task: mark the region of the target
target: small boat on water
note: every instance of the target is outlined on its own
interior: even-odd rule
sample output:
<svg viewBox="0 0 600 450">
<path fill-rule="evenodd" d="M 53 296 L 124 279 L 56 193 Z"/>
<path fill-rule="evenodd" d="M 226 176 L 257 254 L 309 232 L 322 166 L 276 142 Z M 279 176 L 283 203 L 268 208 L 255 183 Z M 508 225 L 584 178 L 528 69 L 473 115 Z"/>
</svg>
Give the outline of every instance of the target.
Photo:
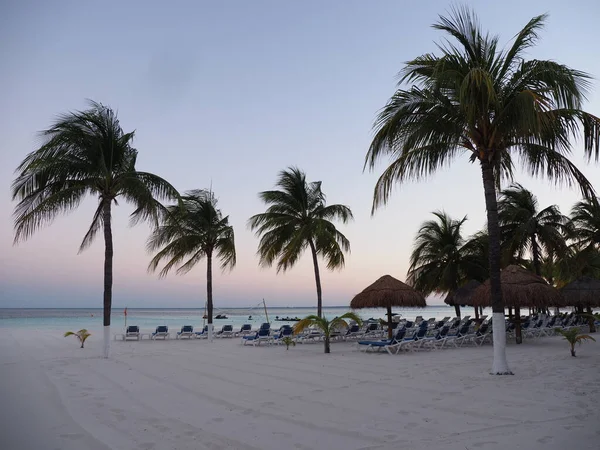
<svg viewBox="0 0 600 450">
<path fill-rule="evenodd" d="M 284 321 L 291 322 L 289 321 L 296 322 L 301 320 L 301 319 L 297 317 L 282 317 L 276 316 L 275 320 L 278 321 Z"/>
<path fill-rule="evenodd" d="M 215 316 L 215 319 L 228 319 L 227 315 L 223 314 L 219 314 Z"/>
</svg>

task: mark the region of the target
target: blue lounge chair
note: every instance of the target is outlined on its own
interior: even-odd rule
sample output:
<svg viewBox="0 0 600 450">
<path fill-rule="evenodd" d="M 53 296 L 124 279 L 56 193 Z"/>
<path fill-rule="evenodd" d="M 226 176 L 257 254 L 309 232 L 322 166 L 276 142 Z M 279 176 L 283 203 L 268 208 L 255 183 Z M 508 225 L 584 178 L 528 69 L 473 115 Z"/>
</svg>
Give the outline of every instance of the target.
<svg viewBox="0 0 600 450">
<path fill-rule="evenodd" d="M 396 354 L 404 349 L 408 350 L 412 350 L 414 344 L 425 337 L 427 333 L 427 322 L 422 321 L 418 329 L 414 331 L 412 335 L 406 336 L 401 340 L 393 344 L 388 345 L 385 349 L 391 354 Z"/>
<path fill-rule="evenodd" d="M 236 336 L 244 336 L 252 334 L 252 328 L 251 324 L 245 324 L 241 326 L 240 331 L 236 333 Z"/>
<path fill-rule="evenodd" d="M 194 336 L 193 326 L 189 325 L 185 325 L 181 327 L 181 331 L 177 332 L 176 339 L 185 338 L 186 336 L 189 340 L 190 339 Z"/>
<path fill-rule="evenodd" d="M 273 336 L 273 343 L 280 344 L 282 344 L 285 337 L 289 337 L 292 338 L 293 336 L 293 328 L 289 325 L 281 327 L 279 332 Z"/>
<path fill-rule="evenodd" d="M 232 325 L 223 325 L 221 330 L 216 333 L 216 337 L 221 338 L 229 337 L 233 337 L 234 333 Z"/>
<path fill-rule="evenodd" d="M 195 337 L 199 339 L 202 339 L 207 338 L 208 334 L 208 325 L 205 325 L 202 331 L 198 332 L 195 332 Z"/>
<path fill-rule="evenodd" d="M 124 339 L 126 340 L 129 338 L 135 338 L 136 340 L 140 340 L 141 336 L 140 331 L 138 326 L 128 326 L 125 333 Z"/>
<path fill-rule="evenodd" d="M 374 340 L 375 341 L 367 340 L 358 341 L 358 346 L 359 352 L 363 347 L 365 352 L 372 351 L 379 351 L 384 348 L 388 353 L 392 354 L 388 348 L 394 345 L 403 340 L 406 333 L 406 328 L 401 326 L 396 332 L 392 339 Z"/>
<path fill-rule="evenodd" d="M 265 342 L 271 345 L 272 339 L 268 328 L 260 328 L 255 335 L 243 336 L 242 339 L 242 343 L 244 346 L 248 344 L 252 344 L 253 346 L 258 345 L 262 342 Z"/>
<path fill-rule="evenodd" d="M 159 338 L 166 339 L 169 337 L 168 327 L 166 326 L 157 326 L 155 332 L 152 333 L 151 338 L 153 340 L 155 340 Z"/>
</svg>

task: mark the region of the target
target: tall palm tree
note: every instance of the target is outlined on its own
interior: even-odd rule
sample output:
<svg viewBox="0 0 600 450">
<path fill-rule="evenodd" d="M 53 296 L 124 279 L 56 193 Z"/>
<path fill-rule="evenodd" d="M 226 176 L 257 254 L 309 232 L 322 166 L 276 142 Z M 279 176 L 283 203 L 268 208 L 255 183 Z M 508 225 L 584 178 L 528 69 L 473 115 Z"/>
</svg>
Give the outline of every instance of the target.
<svg viewBox="0 0 600 450">
<path fill-rule="evenodd" d="M 475 240 L 471 243 L 462 236 L 462 228 L 467 219 L 455 220 L 445 213 L 446 212 L 432 212 L 436 219 L 423 222 L 417 234 L 413 250 L 410 257 L 410 265 L 407 277 L 408 283 L 426 295 L 433 293 L 451 293 L 470 280 L 484 281 L 486 272 L 485 265 L 476 255 L 474 246 Z M 455 305 L 456 315 L 460 318 L 460 305 Z"/>
<path fill-rule="evenodd" d="M 207 287 L 207 311 L 209 330 L 209 339 L 212 339 L 213 309 L 212 274 L 212 260 L 214 255 L 220 259 L 222 270 L 233 269 L 236 263 L 236 256 L 233 227 L 229 223 L 228 216 L 223 217 L 222 213 L 217 207 L 217 201 L 212 192 L 204 190 L 194 190 L 186 192 L 178 204 L 167 206 L 168 213 L 164 217 L 161 224 L 154 230 L 148 240 L 147 247 L 150 252 L 158 251 L 149 264 L 149 271 L 155 271 L 162 261 L 167 261 L 160 272 L 161 277 L 166 276 L 170 270 L 177 266 L 177 274 L 186 274 L 201 260 L 206 257 L 207 263 L 206 271 Z"/>
<path fill-rule="evenodd" d="M 266 212 L 252 216 L 248 222 L 250 227 L 260 238 L 258 251 L 261 265 L 270 267 L 277 259 L 277 272 L 288 270 L 294 266 L 306 248 L 310 248 L 313 261 L 317 293 L 317 316 L 322 317 L 322 292 L 318 261 L 318 256 L 323 257 L 329 270 L 340 269 L 345 265 L 344 253 L 350 251 L 350 244 L 347 238 L 337 230 L 332 221 L 339 220 L 344 224 L 354 218 L 349 207 L 340 204 L 326 205 L 326 198 L 321 189 L 321 182 L 307 182 L 305 173 L 294 166 L 280 172 L 276 186 L 281 189 L 261 192 L 259 196 L 268 206 Z"/>
<path fill-rule="evenodd" d="M 498 213 L 502 240 L 505 244 L 510 255 L 522 259 L 527 251 L 531 253 L 534 271 L 537 275 L 542 276 L 542 258 L 549 254 L 561 254 L 567 251 L 566 238 L 570 230 L 570 222 L 568 217 L 562 214 L 556 205 L 548 206 L 542 210 L 538 210 L 538 201 L 531 191 L 517 183 L 502 191 L 498 204 Z"/>
<path fill-rule="evenodd" d="M 111 222 L 112 207 L 119 197 L 133 204 L 135 209 L 131 216 L 132 223 L 148 219 L 156 220 L 162 209 L 158 199 L 178 198 L 178 194 L 174 187 L 162 178 L 150 173 L 137 171 L 135 166 L 138 153 L 131 145 L 135 132 L 125 133 L 112 109 L 96 102 L 90 102 L 90 109 L 61 115 L 51 127 L 40 133 L 45 142 L 39 149 L 29 154 L 17 168 L 18 175 L 12 185 L 12 198 L 19 201 L 15 209 L 15 243 L 28 238 L 41 227 L 50 223 L 58 216 L 74 210 L 88 194 L 98 197 L 98 205 L 89 228 L 79 248 L 80 252 L 86 249 L 93 241 L 98 231 L 103 228 L 105 244 L 104 277 L 104 357 L 109 355 L 113 268 L 113 242 Z"/>
<path fill-rule="evenodd" d="M 573 206 L 571 213 L 571 219 L 575 233 L 573 234 L 572 239 L 576 242 L 578 246 L 583 247 L 593 246 L 600 249 L 600 199 L 584 199 Z"/>
<path fill-rule="evenodd" d="M 490 245 L 490 272 L 495 350 L 492 374 L 511 374 L 505 351 L 504 305 L 500 283 L 500 231 L 498 218 L 496 189 L 502 179 L 512 177 L 516 156 L 532 175 L 544 175 L 554 181 L 579 186 L 586 197 L 593 195 L 593 188 L 585 177 L 567 157 L 571 147 L 570 135 L 577 133 L 582 123 L 586 155 L 600 157 L 600 119 L 580 109 L 590 82 L 587 74 L 549 60 L 524 60 L 524 52 L 535 44 L 546 15 L 534 17 L 515 37 L 511 46 L 504 51 L 498 44 L 498 38 L 482 31 L 475 14 L 465 8 L 453 10 L 449 17 L 441 17 L 433 28 L 447 33 L 455 42 L 447 41 L 437 46 L 442 55 L 424 54 L 407 63 L 401 74 L 399 88 L 380 112 L 375 124 L 375 135 L 366 157 L 365 165 L 372 169 L 381 157 L 390 156 L 394 159 L 380 177 L 375 187 L 373 209 L 387 202 L 395 183 L 415 179 L 421 179 L 448 165 L 457 157 L 466 153 L 470 161 L 479 164 L 482 175 Z"/>
</svg>

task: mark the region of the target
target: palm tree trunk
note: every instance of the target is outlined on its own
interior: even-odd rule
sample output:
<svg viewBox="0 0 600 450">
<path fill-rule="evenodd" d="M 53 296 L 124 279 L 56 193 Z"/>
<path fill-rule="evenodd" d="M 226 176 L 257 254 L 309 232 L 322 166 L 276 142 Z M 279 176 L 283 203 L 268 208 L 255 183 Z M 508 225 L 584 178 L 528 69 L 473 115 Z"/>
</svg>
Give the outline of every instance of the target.
<svg viewBox="0 0 600 450">
<path fill-rule="evenodd" d="M 461 318 L 461 312 L 460 305 L 456 304 L 453 306 L 455 307 L 455 311 L 456 317 Z"/>
<path fill-rule="evenodd" d="M 212 252 L 207 252 L 207 303 L 208 337 L 208 341 L 211 342 L 213 341 L 213 307 L 212 284 Z"/>
<path fill-rule="evenodd" d="M 392 322 L 392 312 L 391 307 L 389 304 L 387 307 L 388 327 L 388 339 L 390 339 L 391 340 L 393 335 Z"/>
<path fill-rule="evenodd" d="M 324 353 L 330 353 L 330 339 L 329 335 L 326 334 L 324 338 Z"/>
<path fill-rule="evenodd" d="M 111 224 L 111 199 L 104 199 L 103 212 L 103 225 L 105 244 L 104 279 L 103 312 L 104 338 L 103 353 L 105 358 L 108 358 L 110 354 L 110 330 L 111 320 L 113 269 L 113 244 Z"/>
<path fill-rule="evenodd" d="M 319 318 L 322 317 L 322 293 L 320 276 L 316 248 L 311 238 L 309 242 L 313 259 L 314 268 L 316 285 L 317 293 L 317 315 Z"/>
<path fill-rule="evenodd" d="M 541 265 L 539 251 L 539 247 L 534 233 L 531 237 L 532 243 L 532 250 L 533 262 L 534 268 L 536 275 L 541 276 Z"/>
<path fill-rule="evenodd" d="M 501 264 L 500 260 L 501 256 L 500 251 L 500 231 L 498 214 L 496 190 L 493 168 L 492 164 L 486 159 L 482 159 L 481 163 L 483 183 L 487 215 L 489 242 L 489 250 L 491 301 L 493 322 L 493 338 L 494 356 L 492 370 L 491 374 L 512 374 L 506 358 L 506 332 L 505 327 L 504 304 L 502 296 L 500 273 Z"/>
</svg>

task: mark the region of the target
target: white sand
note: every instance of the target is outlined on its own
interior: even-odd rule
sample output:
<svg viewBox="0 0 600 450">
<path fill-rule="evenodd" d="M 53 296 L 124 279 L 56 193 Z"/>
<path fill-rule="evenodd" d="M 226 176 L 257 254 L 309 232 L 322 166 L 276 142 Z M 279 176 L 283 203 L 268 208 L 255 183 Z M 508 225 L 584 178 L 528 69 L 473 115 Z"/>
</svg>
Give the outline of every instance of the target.
<svg viewBox="0 0 600 450">
<path fill-rule="evenodd" d="M 208 341 L 172 341 L 113 342 L 111 360 L 101 358 L 101 332 L 95 334 L 82 351 L 74 338 L 63 338 L 58 331 L 32 332 L 8 328 L 0 329 L 0 448 L 4 450 L 79 449 L 151 450 L 222 449 L 460 449 L 600 449 L 600 342 L 586 344 L 578 348 L 579 357 L 571 358 L 566 343 L 557 338 L 546 338 L 507 348 L 513 376 L 490 376 L 492 346 L 390 356 L 358 353 L 352 344 L 332 344 L 332 355 L 323 355 L 321 345 L 299 345 L 286 352 L 285 347 L 241 347 L 238 339 Z"/>
</svg>

